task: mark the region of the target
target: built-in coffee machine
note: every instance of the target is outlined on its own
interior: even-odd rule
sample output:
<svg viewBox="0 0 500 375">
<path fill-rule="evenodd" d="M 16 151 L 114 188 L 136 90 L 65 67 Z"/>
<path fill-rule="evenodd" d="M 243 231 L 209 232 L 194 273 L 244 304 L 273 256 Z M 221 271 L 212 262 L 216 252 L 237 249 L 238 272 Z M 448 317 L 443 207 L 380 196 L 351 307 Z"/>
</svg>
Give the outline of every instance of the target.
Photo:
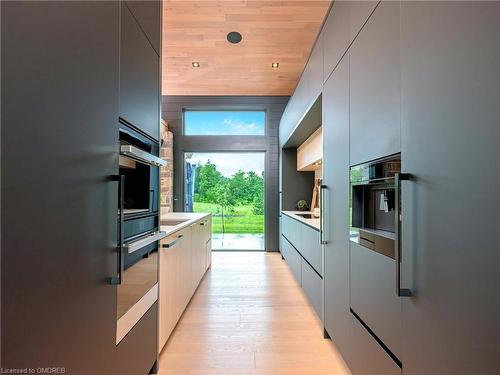
<svg viewBox="0 0 500 375">
<path fill-rule="evenodd" d="M 351 199 L 351 218 L 350 239 L 355 242 L 367 248 L 391 258 L 395 260 L 400 217 L 399 186 L 401 163 L 400 154 L 398 154 L 359 165 L 350 168 Z"/>
</svg>

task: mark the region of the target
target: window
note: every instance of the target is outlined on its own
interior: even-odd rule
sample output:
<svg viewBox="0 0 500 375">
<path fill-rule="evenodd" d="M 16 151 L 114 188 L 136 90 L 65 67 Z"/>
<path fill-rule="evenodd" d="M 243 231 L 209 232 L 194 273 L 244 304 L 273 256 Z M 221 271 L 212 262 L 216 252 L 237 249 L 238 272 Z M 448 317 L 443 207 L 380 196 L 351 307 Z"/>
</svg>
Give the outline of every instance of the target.
<svg viewBox="0 0 500 375">
<path fill-rule="evenodd" d="M 218 136 L 222 135 L 255 136 L 265 136 L 265 111 L 206 111 L 188 110 L 184 112 L 184 135 Z"/>
</svg>

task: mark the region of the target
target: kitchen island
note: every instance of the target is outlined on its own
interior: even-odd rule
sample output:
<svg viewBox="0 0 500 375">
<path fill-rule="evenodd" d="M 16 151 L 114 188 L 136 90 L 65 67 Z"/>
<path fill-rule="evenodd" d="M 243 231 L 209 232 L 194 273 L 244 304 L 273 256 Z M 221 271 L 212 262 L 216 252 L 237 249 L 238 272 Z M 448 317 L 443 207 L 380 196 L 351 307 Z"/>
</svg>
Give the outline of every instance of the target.
<svg viewBox="0 0 500 375">
<path fill-rule="evenodd" d="M 202 213 L 180 212 L 169 212 L 167 213 L 162 213 L 160 216 L 160 230 L 166 232 L 166 235 L 169 236 L 174 233 L 178 231 L 194 224 L 199 221 L 204 220 L 211 218 L 211 213 Z"/>
<path fill-rule="evenodd" d="M 158 352 L 162 350 L 181 316 L 195 292 L 206 272 L 211 266 L 211 213 L 188 213 L 180 212 L 178 213 L 167 213 L 160 215 L 160 230 L 166 233 L 166 237 L 161 240 L 159 251 L 160 262 L 159 267 L 159 313 Z"/>
</svg>

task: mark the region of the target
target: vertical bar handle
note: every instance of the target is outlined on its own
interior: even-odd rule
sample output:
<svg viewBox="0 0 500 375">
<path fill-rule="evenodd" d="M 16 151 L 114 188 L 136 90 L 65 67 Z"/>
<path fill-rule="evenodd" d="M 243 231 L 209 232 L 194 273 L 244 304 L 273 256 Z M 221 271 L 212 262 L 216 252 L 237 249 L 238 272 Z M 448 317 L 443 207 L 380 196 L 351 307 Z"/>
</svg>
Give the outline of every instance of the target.
<svg viewBox="0 0 500 375">
<path fill-rule="evenodd" d="M 395 289 L 397 297 L 408 297 L 412 295 L 411 290 L 409 289 L 401 288 L 401 219 L 401 180 L 411 180 L 411 175 L 407 173 L 396 173 L 394 178 L 395 184 L 395 268 L 396 266 L 395 275 Z"/>
<path fill-rule="evenodd" d="M 111 177 L 113 181 L 118 181 L 119 207 L 119 243 L 117 247 L 118 255 L 117 272 L 117 276 L 110 277 L 110 284 L 114 285 L 118 285 L 122 284 L 122 276 L 124 264 L 123 259 L 124 233 L 124 195 L 125 175 L 115 175 Z"/>
<path fill-rule="evenodd" d="M 327 190 L 327 186 L 322 184 L 321 186 L 320 184 L 320 244 L 323 245 L 327 244 L 327 240 L 325 239 L 324 232 L 324 209 L 325 205 L 324 196 L 324 191 Z"/>
</svg>

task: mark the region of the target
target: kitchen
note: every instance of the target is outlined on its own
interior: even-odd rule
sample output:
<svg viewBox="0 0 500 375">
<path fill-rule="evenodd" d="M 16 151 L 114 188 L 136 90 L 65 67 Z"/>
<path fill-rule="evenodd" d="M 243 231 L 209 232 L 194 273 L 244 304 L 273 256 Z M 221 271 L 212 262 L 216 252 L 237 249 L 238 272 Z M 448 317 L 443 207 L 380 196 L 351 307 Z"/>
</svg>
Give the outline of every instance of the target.
<svg viewBox="0 0 500 375">
<path fill-rule="evenodd" d="M 2 43 L 1 106 L 1 372 L 37 371 L 42 368 L 62 369 L 69 374 L 281 374 L 498 374 L 500 312 L 498 252 L 500 171 L 497 165 L 500 136 L 498 99 L 500 6 L 498 2 L 344 1 L 199 2 L 167 0 L 161 1 L 47 2 L 1 2 Z M 187 153 L 242 153 L 250 159 L 262 154 L 263 168 L 251 175 L 263 189 L 244 201 L 231 200 L 232 190 L 216 190 L 214 202 L 201 202 L 197 173 L 193 171 L 193 207 L 215 207 L 185 212 L 188 188 Z M 229 223 L 247 214 L 259 222 L 263 246 L 259 251 L 220 251 L 212 240 L 224 223 L 224 211 Z M 262 114 L 263 122 L 221 121 L 216 134 L 188 134 L 186 116 L 189 111 Z M 220 174 L 216 184 L 228 184 L 233 176 Z M 261 203 L 261 211 L 249 209 L 254 201 Z M 248 180 L 251 172 L 243 171 L 238 176 Z"/>
</svg>

